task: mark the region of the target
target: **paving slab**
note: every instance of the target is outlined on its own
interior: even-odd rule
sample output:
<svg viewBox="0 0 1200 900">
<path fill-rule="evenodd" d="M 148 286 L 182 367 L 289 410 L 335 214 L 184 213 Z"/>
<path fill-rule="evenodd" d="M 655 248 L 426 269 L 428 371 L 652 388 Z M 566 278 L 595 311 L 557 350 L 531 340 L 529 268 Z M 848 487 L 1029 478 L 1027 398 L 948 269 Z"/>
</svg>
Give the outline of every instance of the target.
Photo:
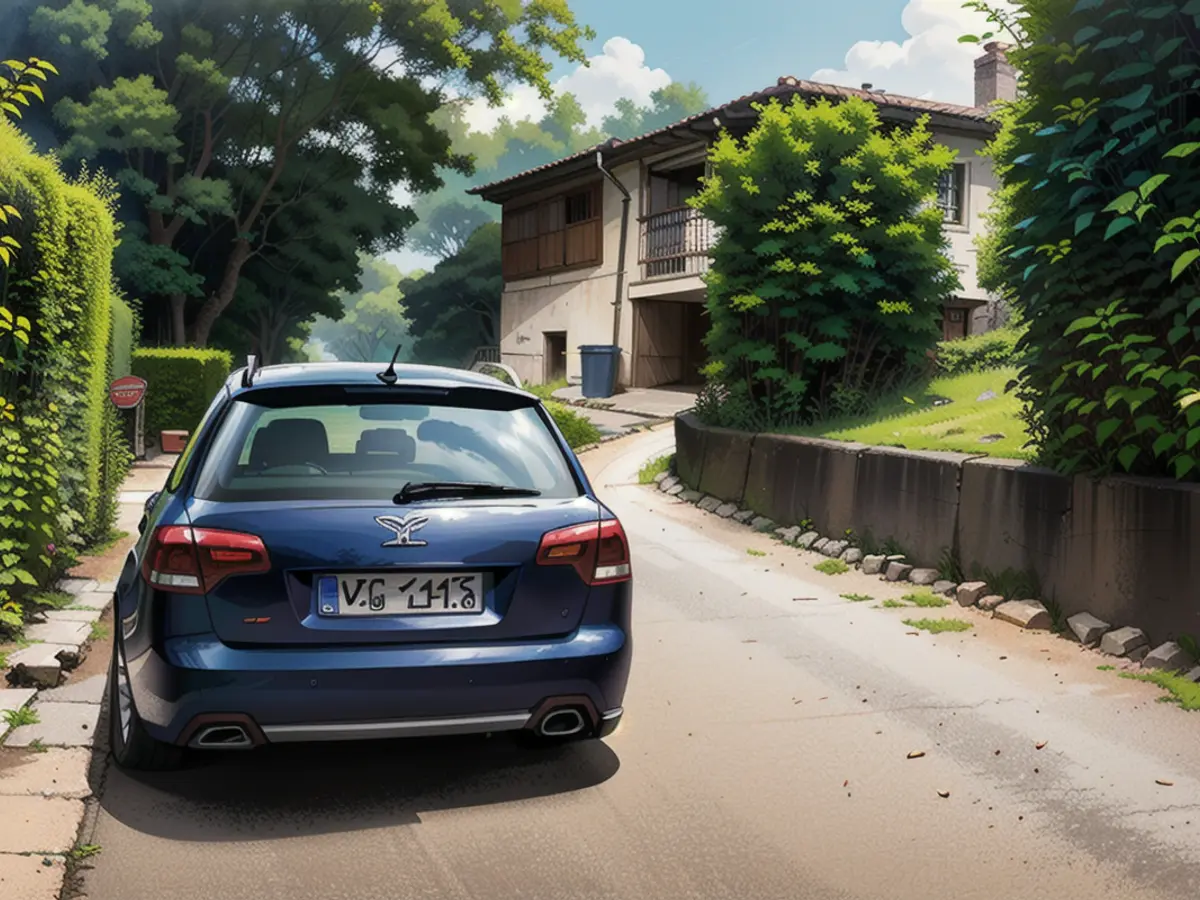
<svg viewBox="0 0 1200 900">
<path fill-rule="evenodd" d="M 37 741 L 48 747 L 91 747 L 100 712 L 100 706 L 96 704 L 78 703 L 36 703 L 33 709 L 38 713 L 39 723 L 15 728 L 5 742 L 5 747 L 27 747 Z"/>
<path fill-rule="evenodd" d="M 35 689 L 29 688 L 14 688 L 0 690 L 0 718 L 7 712 L 19 710 L 30 702 L 37 693 Z M 0 734 L 5 730 L 4 724 L 0 721 Z"/>
<path fill-rule="evenodd" d="M 55 645 L 36 644 L 13 653 L 8 659 L 8 663 L 13 672 L 17 684 L 41 687 L 56 687 L 61 677 L 62 663 L 57 654 L 60 648 Z"/>
<path fill-rule="evenodd" d="M 76 682 L 69 681 L 60 687 L 43 691 L 39 698 L 39 703 L 74 703 L 101 704 L 107 684 L 107 675 L 96 675 Z"/>
<path fill-rule="evenodd" d="M 93 591 L 97 589 L 97 582 L 91 579 L 75 578 L 66 578 L 59 583 L 59 589 L 77 596 L 83 593 Z"/>
<path fill-rule="evenodd" d="M 65 860 L 61 858 L 37 856 L 24 856 L 0 854 L 0 897 L 11 898 L 18 900 L 58 900 L 65 875 Z"/>
<path fill-rule="evenodd" d="M 91 795 L 88 773 L 91 762 L 91 750 L 86 748 L 52 748 L 43 752 L 25 751 L 10 749 L 5 753 L 0 770 L 0 796 L 25 796 L 62 797 L 70 799 L 83 799 Z"/>
<path fill-rule="evenodd" d="M 47 611 L 43 614 L 47 622 L 65 622 L 90 624 L 99 620 L 103 614 L 103 610 L 89 609 L 68 609 Z"/>
<path fill-rule="evenodd" d="M 74 844 L 83 812 L 83 802 L 79 800 L 30 796 L 14 796 L 3 799 L 4 815 L 0 816 L 0 853 L 68 853 Z"/>
<path fill-rule="evenodd" d="M 77 645 L 83 644 L 89 639 L 91 631 L 90 625 L 80 622 L 49 621 L 44 623 L 36 624 L 27 627 L 25 633 L 28 640 L 41 642 L 46 644 Z"/>
<path fill-rule="evenodd" d="M 77 595 L 75 605 L 85 607 L 89 609 L 103 611 L 112 603 L 112 592 L 105 592 L 93 591 Z"/>
</svg>

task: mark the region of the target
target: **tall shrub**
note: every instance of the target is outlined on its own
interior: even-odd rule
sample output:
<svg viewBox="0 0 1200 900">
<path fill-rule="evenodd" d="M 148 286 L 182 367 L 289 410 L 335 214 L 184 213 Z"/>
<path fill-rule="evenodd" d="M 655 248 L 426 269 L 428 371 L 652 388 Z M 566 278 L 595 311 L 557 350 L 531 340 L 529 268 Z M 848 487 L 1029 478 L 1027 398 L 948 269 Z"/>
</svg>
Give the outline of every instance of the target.
<svg viewBox="0 0 1200 900">
<path fill-rule="evenodd" d="M 51 157 L 42 156 L 8 123 L 0 120 L 0 201 L 20 211 L 7 225 L 17 246 L 10 265 L 0 270 L 0 305 L 24 331 L 0 333 L 0 396 L 7 398 L 0 413 L 0 603 L 48 581 L 70 560 L 70 548 L 78 547 L 102 530 L 101 455 L 112 287 L 111 268 L 115 229 L 108 186 L 96 180 L 68 182 Z"/>
<path fill-rule="evenodd" d="M 1015 300 L 1030 328 L 1022 344 L 1028 360 L 1018 379 L 1031 434 L 1044 461 L 1065 472 L 1105 473 L 1114 470 L 1200 481 L 1200 257 L 1200 182 L 1194 176 L 1200 149 L 1200 0 L 1022 0 L 1011 17 L 996 11 L 1020 42 L 1009 55 L 1022 73 L 1023 98 L 1005 113 L 1005 127 L 992 150 L 1003 185 L 993 258 L 1003 289 Z"/>
<path fill-rule="evenodd" d="M 143 348 L 133 352 L 133 372 L 147 381 L 145 424 L 148 436 L 157 437 L 163 430 L 178 430 L 193 431 L 200 422 L 215 394 L 220 390 L 231 371 L 232 357 L 227 351 L 190 348 Z"/>
<path fill-rule="evenodd" d="M 786 106 L 774 101 L 759 108 L 759 123 L 743 141 L 725 133 L 710 152 L 711 173 L 701 193 L 690 202 L 719 228 L 708 285 L 710 363 L 706 371 L 714 389 L 698 407 L 707 418 L 728 427 L 764 429 L 863 406 L 869 396 L 896 383 L 925 363 L 925 354 L 936 344 L 944 300 L 958 286 L 956 273 L 946 256 L 940 212 L 933 203 L 939 174 L 951 166 L 956 154 L 934 143 L 924 118 L 908 128 L 884 129 L 875 105 L 856 98 L 837 103 L 796 99 Z"/>
</svg>

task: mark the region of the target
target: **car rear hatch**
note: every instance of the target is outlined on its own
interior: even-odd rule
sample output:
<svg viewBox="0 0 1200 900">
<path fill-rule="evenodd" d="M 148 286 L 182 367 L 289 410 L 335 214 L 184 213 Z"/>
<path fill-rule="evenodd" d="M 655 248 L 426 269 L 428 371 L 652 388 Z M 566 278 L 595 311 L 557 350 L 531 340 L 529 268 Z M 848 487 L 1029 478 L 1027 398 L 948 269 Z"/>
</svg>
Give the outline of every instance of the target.
<svg viewBox="0 0 1200 900">
<path fill-rule="evenodd" d="M 267 563 L 246 557 L 244 574 L 228 563 L 225 577 L 208 576 L 206 598 L 214 629 L 223 642 L 239 645 L 364 645 L 521 640 L 563 636 L 578 628 L 591 588 L 576 566 L 538 563 L 544 537 L 578 525 L 597 532 L 602 509 L 594 499 L 582 495 L 568 500 L 524 499 L 434 501 L 400 506 L 337 502 L 235 503 L 193 501 L 189 513 L 204 556 L 206 534 L 219 545 L 224 533 L 260 537 Z"/>
</svg>

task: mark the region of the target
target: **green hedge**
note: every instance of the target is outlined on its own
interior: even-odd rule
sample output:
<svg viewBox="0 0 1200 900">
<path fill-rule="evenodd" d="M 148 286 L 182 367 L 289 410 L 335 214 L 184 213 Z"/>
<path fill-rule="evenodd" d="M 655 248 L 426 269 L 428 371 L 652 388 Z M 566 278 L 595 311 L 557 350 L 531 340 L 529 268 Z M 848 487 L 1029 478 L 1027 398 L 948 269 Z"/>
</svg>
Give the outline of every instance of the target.
<svg viewBox="0 0 1200 900">
<path fill-rule="evenodd" d="M 956 375 L 1021 364 L 1021 354 L 1018 350 L 1018 344 L 1026 329 L 1022 327 L 1006 327 L 960 339 L 940 342 L 937 351 L 937 364 L 939 369 L 948 374 Z"/>
<path fill-rule="evenodd" d="M 112 257 L 115 244 L 114 185 L 102 179 L 68 181 L 52 157 L 41 155 L 9 122 L 0 119 L 0 203 L 16 206 L 21 218 L 9 217 L 8 235 L 21 246 L 10 268 L 0 271 L 0 302 L 5 320 L 25 327 L 0 331 L 0 446 L 5 451 L 0 458 L 0 604 L 19 604 L 26 595 L 48 585 L 71 564 L 76 550 L 107 533 L 111 525 L 111 479 L 105 479 L 105 426 L 112 295 Z"/>
<path fill-rule="evenodd" d="M 137 321 L 134 309 L 121 297 L 114 297 L 112 305 L 112 340 L 110 350 L 110 374 L 113 379 L 132 374 L 132 356 L 136 340 Z"/>
<path fill-rule="evenodd" d="M 197 427 L 216 393 L 220 390 L 231 371 L 232 357 L 228 351 L 190 348 L 145 348 L 133 352 L 133 372 L 147 381 L 145 424 L 147 435 L 156 441 L 163 430 L 184 430 L 190 432 Z"/>
</svg>

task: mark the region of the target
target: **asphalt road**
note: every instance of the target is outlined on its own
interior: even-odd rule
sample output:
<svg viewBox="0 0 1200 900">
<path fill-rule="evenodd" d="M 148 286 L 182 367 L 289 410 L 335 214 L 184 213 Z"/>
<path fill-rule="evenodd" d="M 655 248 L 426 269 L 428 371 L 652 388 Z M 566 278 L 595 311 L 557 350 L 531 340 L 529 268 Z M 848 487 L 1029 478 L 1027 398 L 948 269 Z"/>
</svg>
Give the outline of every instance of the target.
<svg viewBox="0 0 1200 900">
<path fill-rule="evenodd" d="M 607 445 L 589 456 L 589 470 L 631 535 L 637 581 L 635 662 L 623 726 L 606 742 L 535 756 L 502 739 L 277 749 L 216 759 L 184 773 L 135 779 L 109 767 L 99 778 L 100 805 L 81 838 L 101 847 L 77 887 L 92 900 L 335 900 L 628 898 L 632 900 L 858 898 L 912 900 L 1163 898 L 1195 897 L 1200 887 L 1200 716 L 1157 702 L 1158 690 L 1096 670 L 1099 659 L 1066 642 L 971 616 L 977 627 L 965 635 L 911 635 L 900 619 L 912 614 L 839 599 L 840 592 L 869 593 L 878 600 L 900 593 L 862 575 L 831 578 L 811 572 L 812 559 L 635 485 L 639 464 L 671 446 L 669 429 Z"/>
</svg>

